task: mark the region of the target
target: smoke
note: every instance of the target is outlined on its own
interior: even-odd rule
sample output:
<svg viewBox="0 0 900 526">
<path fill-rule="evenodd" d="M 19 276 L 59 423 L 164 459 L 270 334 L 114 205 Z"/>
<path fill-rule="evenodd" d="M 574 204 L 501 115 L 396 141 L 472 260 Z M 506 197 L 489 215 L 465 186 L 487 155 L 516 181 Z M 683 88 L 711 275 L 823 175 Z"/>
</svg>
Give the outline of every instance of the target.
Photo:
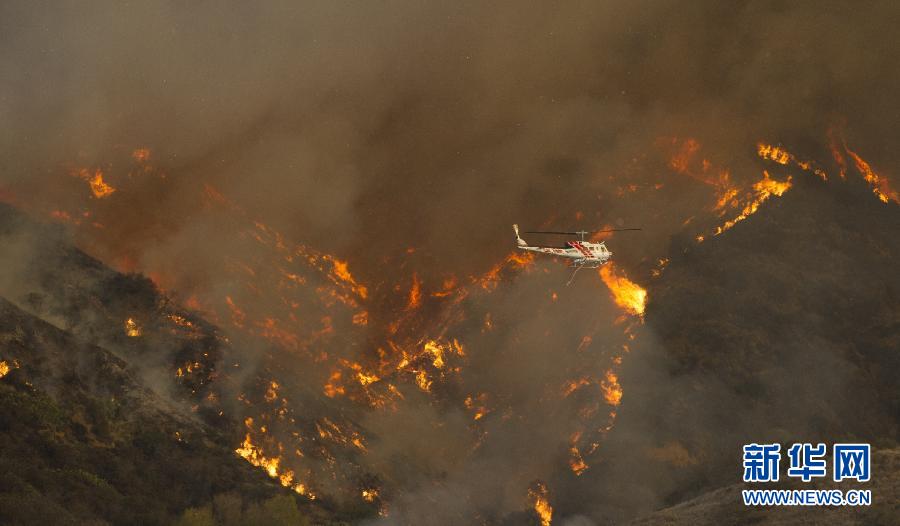
<svg viewBox="0 0 900 526">
<path fill-rule="evenodd" d="M 593 457 L 588 477 L 576 477 L 567 466 L 571 435 L 585 421 L 605 427 L 606 406 L 583 418 L 594 399 L 558 399 L 566 383 L 583 375 L 599 379 L 627 340 L 616 308 L 597 276 L 583 276 L 565 289 L 566 271 L 543 261 L 490 294 L 471 282 L 511 252 L 509 224 L 537 227 L 643 226 L 644 233 L 610 240 L 617 262 L 640 282 L 660 258 L 679 256 L 692 236 L 714 223 L 715 190 L 671 169 L 667 161 L 690 136 L 703 146 L 698 156 L 742 186 L 760 177 L 757 141 L 782 142 L 805 158 L 828 159 L 828 130 L 836 127 L 880 167 L 897 166 L 891 116 L 899 112 L 895 3 L 756 2 L 735 6 L 712 2 L 580 2 L 523 8 L 520 2 L 431 4 L 398 1 L 383 3 L 270 3 L 252 7 L 236 3 L 3 3 L 0 19 L 0 197 L 36 212 L 65 211 L 81 248 L 118 268 L 148 273 L 182 302 L 193 298 L 223 326 L 271 318 L 277 323 L 247 335 L 232 329 L 232 341 L 247 364 L 262 363 L 260 375 L 280 373 L 284 394 L 308 420 L 336 413 L 368 436 L 365 454 L 352 460 L 390 489 L 391 517 L 412 522 L 433 512 L 449 520 L 498 519 L 527 507 L 526 490 L 534 480 L 545 480 L 565 512 L 605 517 L 605 504 L 624 515 L 662 504 L 682 479 L 648 480 L 655 467 L 627 476 L 611 457 L 641 436 L 634 452 L 691 463 L 697 454 L 680 423 L 660 431 L 649 424 L 659 417 L 650 405 Z M 320 392 L 339 359 L 365 363 L 392 342 L 406 349 L 443 336 L 464 344 L 463 374 L 442 376 L 427 396 L 407 378 L 393 411 L 372 411 Z M 659 324 L 638 329 L 627 362 L 643 353 L 629 375 L 632 386 L 656 377 L 660 396 L 692 389 L 692 377 L 670 374 Z M 323 293 L 331 279 L 284 259 L 311 254 L 345 259 L 355 280 L 369 289 L 348 306 Z M 414 273 L 428 295 L 454 277 L 469 296 L 456 307 L 434 302 L 406 320 L 398 336 L 384 336 L 401 316 Z M 715 395 L 721 404 L 697 420 L 715 426 L 713 415 L 739 405 L 730 386 L 710 384 L 695 401 Z M 99 168 L 116 192 L 100 200 L 70 171 Z M 303 255 L 256 245 L 253 222 L 262 223 L 289 247 L 304 246 Z M 491 411 L 474 431 L 471 414 L 457 401 L 484 393 Z M 284 327 L 300 341 L 280 351 L 267 340 Z M 321 488 L 338 492 L 345 479 L 322 472 L 315 477 Z M 633 407 L 652 403 L 622 380 Z M 601 477 L 635 479 L 629 495 Z M 288 273 L 305 283 L 285 294 Z M 370 323 L 361 327 L 350 318 L 365 309 Z M 137 148 L 149 149 L 149 162 L 131 157 Z"/>
<path fill-rule="evenodd" d="M 862 11 L 839 5 L 755 4 L 736 9 L 712 4 L 588 4 L 521 9 L 515 4 L 444 6 L 397 2 L 386 5 L 269 4 L 266 8 L 146 3 L 106 6 L 7 4 L 4 9 L 2 98 L 4 179 L 40 194 L 46 172 L 73 163 L 106 165 L 115 150 L 146 146 L 170 175 L 164 188 L 137 200 L 144 222 L 117 212 L 123 234 L 137 231 L 153 240 L 153 250 L 168 251 L 167 241 L 192 223 L 194 202 L 183 197 L 199 180 L 209 183 L 292 236 L 325 249 L 379 254 L 370 244 L 390 239 L 429 247 L 447 269 L 484 267 L 472 253 L 497 258 L 496 233 L 516 218 L 540 221 L 590 206 L 605 220 L 642 221 L 640 213 L 617 209 L 610 191 L 633 159 L 644 155 L 658 137 L 694 135 L 735 168 L 747 165 L 760 138 L 806 143 L 820 141 L 837 114 L 845 117 L 850 133 L 864 135 L 867 150 L 889 157 L 884 110 L 894 106 L 890 93 L 899 80 L 890 62 L 890 2 Z M 874 90 L 858 88 L 872 72 L 879 72 Z M 177 224 L 146 225 L 171 214 L 178 218 Z"/>
</svg>

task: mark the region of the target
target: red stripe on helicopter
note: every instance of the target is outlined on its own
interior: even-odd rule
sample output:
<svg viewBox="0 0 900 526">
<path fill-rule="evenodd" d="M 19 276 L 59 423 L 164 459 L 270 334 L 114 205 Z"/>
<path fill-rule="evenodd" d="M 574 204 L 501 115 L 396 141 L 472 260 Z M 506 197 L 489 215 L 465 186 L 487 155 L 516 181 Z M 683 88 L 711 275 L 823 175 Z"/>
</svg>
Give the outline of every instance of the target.
<svg viewBox="0 0 900 526">
<path fill-rule="evenodd" d="M 584 255 L 584 256 L 589 258 L 593 257 L 592 253 L 587 249 L 579 242 L 572 241 L 574 242 L 570 242 L 571 245 Z"/>
</svg>

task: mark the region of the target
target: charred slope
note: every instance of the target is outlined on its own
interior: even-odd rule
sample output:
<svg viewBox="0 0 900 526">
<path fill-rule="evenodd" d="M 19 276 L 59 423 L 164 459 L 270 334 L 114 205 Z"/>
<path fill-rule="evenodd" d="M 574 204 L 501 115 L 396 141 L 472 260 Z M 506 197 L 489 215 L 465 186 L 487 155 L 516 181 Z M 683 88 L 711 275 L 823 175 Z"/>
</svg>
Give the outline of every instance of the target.
<svg viewBox="0 0 900 526">
<path fill-rule="evenodd" d="M 120 274 L 75 248 L 59 228 L 34 222 L 8 205 L 0 205 L 0 359 L 0 508 L 0 524 L 170 524 L 180 520 L 187 524 L 223 523 L 228 524 L 304 524 L 309 517 L 318 524 L 330 524 L 336 514 L 301 499 L 234 454 L 242 430 L 231 401 L 235 379 L 220 370 L 230 348 L 215 327 L 194 313 L 172 304 L 145 276 Z M 189 374 L 175 374 L 187 364 L 193 369 Z"/>
<path fill-rule="evenodd" d="M 900 277 L 896 264 L 900 259 L 900 206 L 878 202 L 869 192 L 838 183 L 829 185 L 808 184 L 766 204 L 764 209 L 727 232 L 698 245 L 688 242 L 673 245 L 671 264 L 651 288 L 646 320 L 650 336 L 629 357 L 621 379 L 627 394 L 614 432 L 610 473 L 616 482 L 617 504 L 664 507 L 738 480 L 742 445 L 751 442 L 871 442 L 876 449 L 896 447 L 900 422 L 900 384 L 895 375 L 900 366 Z"/>
<path fill-rule="evenodd" d="M 873 473 L 878 473 L 877 477 L 866 485 L 846 486 L 873 490 L 873 505 L 869 507 L 812 508 L 804 507 L 767 508 L 763 507 L 748 508 L 742 505 L 741 490 L 746 487 L 741 484 L 734 484 L 713 491 L 672 507 L 664 509 L 634 521 L 631 526 L 672 526 L 706 524 L 739 524 L 744 523 L 784 525 L 802 524 L 875 526 L 896 524 L 900 512 L 900 449 L 877 450 L 873 455 Z M 776 486 L 781 488 L 798 489 L 833 489 L 833 483 L 820 481 L 804 484 L 795 482 Z"/>
<path fill-rule="evenodd" d="M 68 523 L 163 524 L 173 521 L 185 508 L 207 504 L 213 495 L 240 490 L 251 501 L 273 496 L 278 490 L 247 464 L 237 460 L 218 435 L 141 386 L 125 361 L 98 347 L 81 343 L 65 332 L 0 299 L 0 355 L 10 369 L 0 381 L 0 481 L 0 522 L 7 524 L 43 523 L 63 524 Z"/>
</svg>

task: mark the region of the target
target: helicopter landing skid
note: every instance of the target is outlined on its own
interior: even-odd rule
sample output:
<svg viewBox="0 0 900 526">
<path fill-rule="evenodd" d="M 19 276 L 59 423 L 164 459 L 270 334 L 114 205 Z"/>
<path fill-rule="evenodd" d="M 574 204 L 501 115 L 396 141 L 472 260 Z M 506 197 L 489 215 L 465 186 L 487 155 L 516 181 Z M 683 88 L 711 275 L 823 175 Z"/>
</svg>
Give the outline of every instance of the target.
<svg viewBox="0 0 900 526">
<path fill-rule="evenodd" d="M 576 262 L 569 266 L 569 268 L 575 268 L 571 276 L 566 285 L 568 287 L 574 279 L 577 272 L 583 268 L 593 269 L 601 267 L 603 263 L 599 262 Z"/>
</svg>

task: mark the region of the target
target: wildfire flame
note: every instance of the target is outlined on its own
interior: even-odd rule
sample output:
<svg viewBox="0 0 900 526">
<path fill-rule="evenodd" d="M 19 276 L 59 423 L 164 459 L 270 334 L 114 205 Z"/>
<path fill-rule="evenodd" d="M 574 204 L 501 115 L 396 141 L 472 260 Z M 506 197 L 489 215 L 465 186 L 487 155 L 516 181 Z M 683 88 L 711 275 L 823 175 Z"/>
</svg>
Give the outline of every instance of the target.
<svg viewBox="0 0 900 526">
<path fill-rule="evenodd" d="M 821 169 L 815 166 L 814 162 L 808 161 L 802 161 L 782 147 L 759 142 L 757 146 L 757 152 L 760 158 L 772 161 L 785 166 L 793 164 L 804 170 L 809 171 L 818 176 L 824 181 L 827 181 L 827 174 Z"/>
<path fill-rule="evenodd" d="M 850 149 L 845 144 L 844 148 L 853 160 L 857 169 L 871 187 L 873 192 L 882 202 L 887 203 L 890 201 L 900 204 L 900 195 L 890 187 L 889 182 L 886 178 L 874 172 L 870 164 L 860 157 L 857 153 Z"/>
<path fill-rule="evenodd" d="M 828 129 L 829 147 L 833 157 L 838 166 L 841 179 L 845 179 L 847 167 L 846 160 L 841 150 L 841 145 L 839 145 L 838 133 L 834 127 Z"/>
<path fill-rule="evenodd" d="M 296 351 L 331 405 L 340 396 L 377 410 L 391 411 L 417 387 L 446 402 L 448 388 L 467 362 L 464 346 L 453 337 L 457 324 L 472 313 L 459 306 L 467 299 L 495 292 L 512 272 L 538 269 L 531 254 L 515 250 L 481 274 L 431 276 L 413 271 L 393 283 L 366 283 L 351 274 L 351 263 L 335 256 L 291 241 L 288 237 L 254 217 L 209 184 L 204 184 L 200 203 L 218 220 L 223 218 L 245 244 L 222 259 L 234 287 L 214 293 L 220 296 L 192 296 L 186 306 L 208 313 L 210 321 L 243 334 L 264 338 L 279 350 Z M 239 397 L 253 416 L 246 419 L 244 438 L 233 451 L 287 488 L 314 499 L 310 489 L 320 477 L 332 488 L 342 488 L 353 498 L 382 503 L 378 488 L 359 485 L 359 479 L 344 478 L 346 455 L 365 455 L 371 436 L 339 411 L 305 418 L 287 405 L 292 392 L 292 375 L 279 374 L 280 382 L 259 377 L 253 392 Z M 567 404 L 577 405 L 580 421 L 568 441 L 568 467 L 576 476 L 586 471 L 601 437 L 612 428 L 624 392 L 619 380 L 620 353 L 608 367 L 574 369 L 566 384 L 555 379 L 549 388 Z M 674 140 L 670 168 L 706 185 L 714 192 L 715 203 L 709 206 L 720 222 L 737 213 L 714 232 L 720 234 L 752 214 L 771 196 L 782 196 L 791 186 L 791 180 L 773 180 L 766 171 L 757 182 L 744 182 L 702 156 L 700 143 L 696 139 Z M 623 271 L 609 262 L 597 271 L 622 315 L 616 323 L 626 320 L 625 336 L 644 319 L 648 291 L 627 278 Z M 486 427 L 517 416 L 501 393 L 480 391 L 491 387 L 465 385 L 474 391 L 454 391 L 466 398 L 451 400 L 464 406 L 471 427 L 484 439 Z M 884 178 L 857 154 L 835 142 L 833 152 L 843 174 L 850 159 L 881 201 L 899 200 Z M 826 179 L 824 172 L 780 147 L 759 143 L 756 152 L 762 160 L 778 164 L 772 170 L 797 167 Z M 101 169 L 85 168 L 72 173 L 90 186 L 83 199 L 90 205 L 116 192 Z M 329 354 L 346 331 L 367 335 L 365 348 L 352 360 Z M 545 526 L 551 524 L 552 512 L 545 484 L 538 482 L 528 490 L 529 502 Z M 210 369 L 202 358 L 191 356 L 172 364 L 181 382 L 201 377 Z M 91 224 L 95 218 L 85 205 L 85 210 L 55 210 L 52 217 L 78 226 Z M 480 324 L 485 335 L 503 333 L 504 316 L 487 312 L 472 321 Z M 140 147 L 130 154 L 144 173 L 152 173 L 150 150 Z M 168 320 L 180 330 L 201 332 L 185 317 L 173 314 Z M 140 337 L 142 329 L 134 318 L 125 320 L 125 335 Z M 597 330 L 583 337 L 575 352 L 582 353 L 591 346 Z M 123 195 L 130 194 L 129 179 L 111 176 Z M 619 188 L 620 195 L 636 193 L 643 187 L 631 183 Z M 547 301 L 562 305 L 566 298 L 548 290 Z M 650 274 L 658 277 L 669 261 L 661 258 Z M 11 365 L 0 361 L 0 377 L 9 373 Z M 397 307 L 386 317 L 381 302 Z M 380 490 L 386 495 L 394 494 L 390 486 Z M 274 301 L 253 301 L 260 296 Z"/>
<path fill-rule="evenodd" d="M 103 172 L 98 168 L 92 173 L 87 168 L 83 168 L 73 173 L 73 175 L 87 181 L 94 197 L 99 199 L 108 197 L 117 190 L 103 180 Z"/>
<path fill-rule="evenodd" d="M 539 481 L 534 483 L 528 491 L 528 498 L 534 510 L 540 519 L 542 526 L 551 526 L 553 510 L 548 500 L 548 491 L 546 487 L 542 482 Z"/>
<path fill-rule="evenodd" d="M 875 172 L 869 163 L 863 159 L 859 154 L 849 148 L 844 140 L 840 138 L 838 132 L 833 128 L 828 130 L 829 148 L 833 158 L 838 166 L 841 178 L 845 180 L 847 171 L 847 155 L 851 158 L 857 170 L 863 178 L 870 186 L 873 192 L 882 202 L 887 203 L 893 201 L 900 204 L 900 194 L 892 189 L 887 178 Z M 826 173 L 809 161 L 800 161 L 791 153 L 780 147 L 759 143 L 758 148 L 759 157 L 784 165 L 793 164 L 804 170 L 810 171 L 827 181 Z"/>
<path fill-rule="evenodd" d="M 422 284 L 417 274 L 414 273 L 411 287 L 409 292 L 406 310 L 409 311 L 415 310 L 421 305 L 422 293 L 422 289 L 421 291 Z"/>
<path fill-rule="evenodd" d="M 470 395 L 465 399 L 464 404 L 466 408 L 473 412 L 473 420 L 479 420 L 492 411 L 487 405 L 487 400 L 488 396 L 487 393 L 481 393 L 474 397 Z"/>
<path fill-rule="evenodd" d="M 293 471 L 289 469 L 284 469 L 280 467 L 281 461 L 280 457 L 269 457 L 265 456 L 261 448 L 252 441 L 251 433 L 253 430 L 253 419 L 249 416 L 245 421 L 245 425 L 247 429 L 244 440 L 240 446 L 234 450 L 240 456 L 253 465 L 264 469 L 271 478 L 278 480 L 281 485 L 290 489 L 313 500 L 317 497 L 309 491 L 305 484 L 301 482 L 294 483 L 295 475 Z M 265 425 L 260 428 L 261 433 L 265 431 Z"/>
<path fill-rule="evenodd" d="M 364 501 L 369 502 L 374 502 L 378 498 L 379 494 L 378 490 L 373 488 L 363 489 L 361 495 Z"/>
<path fill-rule="evenodd" d="M 8 374 L 11 369 L 8 363 L 4 360 L 5 361 L 0 361 L 0 378 L 4 377 Z"/>
<path fill-rule="evenodd" d="M 622 386 L 619 384 L 618 377 L 614 371 L 611 369 L 606 372 L 605 378 L 601 385 L 606 402 L 612 406 L 617 406 L 620 404 L 623 394 Z"/>
<path fill-rule="evenodd" d="M 613 264 L 610 262 L 600 268 L 599 273 L 601 278 L 609 289 L 615 303 L 621 308 L 630 314 L 642 317 L 644 313 L 647 299 L 647 291 L 624 276 L 618 276 Z"/>
<path fill-rule="evenodd" d="M 581 431 L 576 431 L 570 438 L 570 447 L 569 451 L 570 457 L 569 464 L 570 468 L 575 475 L 579 476 L 590 467 L 585 462 L 577 445 L 582 435 Z"/>
<path fill-rule="evenodd" d="M 131 337 L 138 337 L 142 335 L 142 331 L 136 321 L 132 318 L 127 318 L 124 324 L 124 327 L 126 336 Z"/>
<path fill-rule="evenodd" d="M 718 235 L 730 229 L 737 223 L 746 219 L 753 214 L 759 209 L 760 205 L 773 196 L 781 197 L 792 186 L 790 175 L 785 181 L 781 182 L 772 179 L 767 171 L 763 171 L 764 178 L 753 184 L 752 191 L 749 197 L 749 201 L 745 206 L 740 214 L 717 228 L 714 235 Z"/>
<path fill-rule="evenodd" d="M 712 209 L 723 215 L 730 209 L 741 209 L 740 213 L 715 229 L 714 235 L 719 235 L 756 212 L 762 204 L 772 196 L 782 196 L 791 186 L 791 177 L 784 181 L 773 180 L 767 171 L 763 171 L 763 178 L 757 181 L 746 191 L 742 190 L 742 186 L 734 182 L 728 169 L 716 169 L 708 159 L 697 160 L 701 145 L 694 139 L 688 138 L 679 144 L 678 140 L 673 138 L 666 145 L 676 148 L 669 158 L 669 167 L 677 173 L 689 176 L 715 188 L 716 201 Z M 757 153 L 760 158 L 785 166 L 796 166 L 827 180 L 826 173 L 810 161 L 802 161 L 782 147 L 760 142 L 757 146 Z M 697 242 L 703 242 L 707 236 L 701 234 L 694 236 Z M 684 224 L 688 223 L 694 218 L 689 218 Z"/>
<path fill-rule="evenodd" d="M 534 258 L 532 254 L 520 251 L 510 253 L 504 260 L 493 267 L 480 278 L 476 280 L 483 290 L 492 291 L 496 289 L 501 279 L 501 272 L 506 268 L 524 268 L 533 262 Z"/>
</svg>

